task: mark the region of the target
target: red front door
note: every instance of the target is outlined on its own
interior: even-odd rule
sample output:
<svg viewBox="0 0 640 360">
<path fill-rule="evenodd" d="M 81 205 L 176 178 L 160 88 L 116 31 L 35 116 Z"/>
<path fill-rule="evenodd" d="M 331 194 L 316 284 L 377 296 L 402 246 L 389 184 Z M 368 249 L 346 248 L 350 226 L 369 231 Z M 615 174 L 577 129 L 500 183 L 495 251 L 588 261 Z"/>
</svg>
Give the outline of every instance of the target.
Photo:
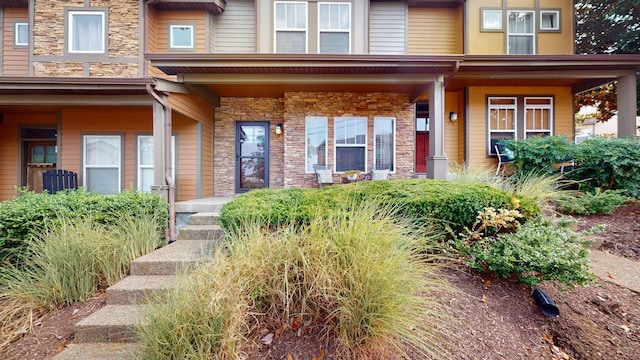
<svg viewBox="0 0 640 360">
<path fill-rule="evenodd" d="M 416 131 L 416 158 L 415 173 L 426 173 L 426 159 L 429 154 L 429 131 Z"/>
</svg>

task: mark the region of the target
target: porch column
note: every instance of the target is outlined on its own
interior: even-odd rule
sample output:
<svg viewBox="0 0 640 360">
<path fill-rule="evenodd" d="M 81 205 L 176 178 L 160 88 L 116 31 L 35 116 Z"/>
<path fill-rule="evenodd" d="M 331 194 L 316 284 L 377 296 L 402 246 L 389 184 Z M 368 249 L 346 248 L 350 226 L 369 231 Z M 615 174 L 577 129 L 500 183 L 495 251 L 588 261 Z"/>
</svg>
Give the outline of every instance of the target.
<svg viewBox="0 0 640 360">
<path fill-rule="evenodd" d="M 446 179 L 448 170 L 447 159 L 444 150 L 444 122 L 445 118 L 444 113 L 444 76 L 438 76 L 431 86 L 429 92 L 429 155 L 427 158 L 427 177 L 434 179 Z"/>
<path fill-rule="evenodd" d="M 636 76 L 635 71 L 619 78 L 617 84 L 617 99 L 618 111 L 617 115 L 618 119 L 618 137 L 632 136 L 636 136 L 636 127 L 637 99 Z"/>
<path fill-rule="evenodd" d="M 166 200 L 168 200 L 168 189 L 165 178 L 165 148 L 164 150 L 165 142 L 165 112 L 163 106 L 155 100 L 153 103 L 153 131 L 154 153 L 154 180 L 152 189 L 162 196 Z"/>
</svg>

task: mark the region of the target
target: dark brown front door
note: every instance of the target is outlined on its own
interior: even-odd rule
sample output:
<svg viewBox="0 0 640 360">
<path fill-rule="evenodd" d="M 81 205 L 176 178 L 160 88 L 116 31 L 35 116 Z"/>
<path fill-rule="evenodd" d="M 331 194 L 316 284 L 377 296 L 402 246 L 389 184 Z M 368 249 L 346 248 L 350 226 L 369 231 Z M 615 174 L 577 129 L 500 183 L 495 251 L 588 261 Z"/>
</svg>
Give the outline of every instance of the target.
<svg viewBox="0 0 640 360">
<path fill-rule="evenodd" d="M 426 173 L 426 159 L 429 154 L 429 131 L 416 131 L 416 158 L 415 173 Z"/>
</svg>

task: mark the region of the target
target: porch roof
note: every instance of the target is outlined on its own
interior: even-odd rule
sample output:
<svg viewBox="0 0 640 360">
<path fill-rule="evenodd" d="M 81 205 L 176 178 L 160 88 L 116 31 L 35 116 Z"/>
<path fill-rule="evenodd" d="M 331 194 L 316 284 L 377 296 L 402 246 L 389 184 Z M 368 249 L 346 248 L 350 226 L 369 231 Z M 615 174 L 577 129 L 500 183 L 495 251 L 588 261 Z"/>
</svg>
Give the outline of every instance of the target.
<svg viewBox="0 0 640 360">
<path fill-rule="evenodd" d="M 53 77 L 0 77 L 0 95 L 146 95 L 146 85 L 155 83 L 152 78 L 85 78 Z"/>
</svg>

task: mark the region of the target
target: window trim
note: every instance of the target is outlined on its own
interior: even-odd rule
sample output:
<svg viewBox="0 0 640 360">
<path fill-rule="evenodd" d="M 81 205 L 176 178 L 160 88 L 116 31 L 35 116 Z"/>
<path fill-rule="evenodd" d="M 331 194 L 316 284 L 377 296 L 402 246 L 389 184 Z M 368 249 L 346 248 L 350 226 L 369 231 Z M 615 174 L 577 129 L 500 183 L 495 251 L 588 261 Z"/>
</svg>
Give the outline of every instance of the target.
<svg viewBox="0 0 640 360">
<path fill-rule="evenodd" d="M 332 54 L 330 53 L 323 53 L 321 50 L 321 33 L 348 33 L 348 45 L 347 43 L 348 52 L 345 54 L 351 54 L 352 50 L 352 33 L 353 29 L 352 8 L 352 4 L 349 2 L 323 2 L 318 2 L 317 31 L 318 54 Z M 321 28 L 320 23 L 321 23 L 320 16 L 320 8 L 324 5 L 347 5 L 349 14 L 349 26 L 348 30 L 342 29 L 325 29 Z"/>
<path fill-rule="evenodd" d="M 181 24 L 175 23 L 173 24 L 169 24 L 169 39 L 168 46 L 170 50 L 195 50 L 196 46 L 195 42 L 196 24 Z M 190 29 L 191 33 L 190 40 L 190 45 L 178 45 L 174 44 L 174 37 L 173 30 L 177 28 L 186 28 Z"/>
<path fill-rule="evenodd" d="M 308 2 L 304 1 L 274 1 L 273 6 L 273 30 L 274 28 L 273 37 L 273 52 L 278 54 L 277 47 L 277 36 L 278 32 L 304 32 L 305 40 L 305 49 L 304 53 L 308 53 L 309 49 L 309 7 Z M 277 23 L 277 4 L 303 4 L 305 9 L 304 13 L 305 21 L 305 29 L 289 28 L 278 28 Z"/>
<path fill-rule="evenodd" d="M 123 153 L 124 149 L 123 143 L 124 135 L 118 134 L 83 134 L 82 137 L 82 162 L 83 184 L 88 191 L 87 172 L 88 168 L 118 168 L 118 177 L 117 192 L 122 191 L 122 187 L 123 163 L 124 157 Z M 87 140 L 90 138 L 117 138 L 119 141 L 119 146 L 120 148 L 118 152 L 119 159 L 117 166 L 105 165 L 100 164 L 88 166 L 87 161 Z"/>
<path fill-rule="evenodd" d="M 333 150 L 334 148 L 333 157 L 333 166 L 334 172 L 340 174 L 345 171 L 337 171 L 337 147 L 348 147 L 359 148 L 364 147 L 364 168 L 363 172 L 368 172 L 368 118 L 365 116 L 337 116 L 333 118 Z M 364 142 L 360 144 L 337 144 L 337 129 L 336 124 L 337 120 L 348 120 L 346 119 L 359 120 L 364 120 L 365 124 Z"/>
<path fill-rule="evenodd" d="M 393 166 L 390 170 L 390 173 L 396 173 L 397 162 L 396 164 L 397 159 L 396 154 L 397 156 L 397 121 L 396 117 L 389 117 L 377 116 L 374 117 L 373 132 L 374 136 L 373 147 L 373 169 L 376 169 L 376 162 L 377 158 L 376 154 L 378 145 L 376 139 L 376 125 L 378 121 L 385 121 L 390 120 L 392 123 L 393 136 L 392 151 L 392 162 Z"/>
<path fill-rule="evenodd" d="M 27 47 L 29 44 L 29 26 L 28 22 L 22 21 L 18 21 L 14 23 L 14 39 L 13 46 L 19 48 Z M 27 39 L 25 43 L 23 43 L 19 42 L 19 27 L 23 27 L 23 26 L 27 28 Z"/>
<path fill-rule="evenodd" d="M 328 161 L 328 150 L 329 146 L 328 141 L 328 117 L 320 116 L 306 116 L 305 119 L 305 174 L 313 173 L 316 171 L 313 168 L 309 169 L 308 158 L 307 158 L 309 151 L 309 143 L 308 139 L 309 129 L 309 125 L 310 121 L 323 121 L 324 125 L 324 133 L 325 149 L 324 154 L 325 162 L 324 166 L 329 166 Z"/>
<path fill-rule="evenodd" d="M 539 31 L 542 32 L 561 32 L 561 10 L 559 9 L 544 9 L 539 11 Z M 543 27 L 543 23 L 542 19 L 544 14 L 548 14 L 551 13 L 555 13 L 556 15 L 556 23 L 557 23 L 555 27 Z"/>
<path fill-rule="evenodd" d="M 136 190 L 143 192 L 141 183 L 142 179 L 141 172 L 142 169 L 154 169 L 156 164 L 147 165 L 143 165 L 140 163 L 141 155 L 140 151 L 141 151 L 140 141 L 143 139 L 147 139 L 149 138 L 154 139 L 153 135 L 140 134 L 136 136 Z M 176 168 L 176 136 L 172 134 L 171 139 L 171 146 L 172 178 L 175 184 Z M 154 153 L 155 151 L 155 143 L 154 145 Z"/>
<path fill-rule="evenodd" d="M 510 51 L 510 40 L 511 36 L 530 36 L 532 39 L 532 50 L 531 54 L 525 54 L 528 55 L 536 55 L 537 44 L 536 41 L 537 40 L 536 33 L 537 26 L 536 19 L 536 11 L 529 9 L 525 10 L 510 9 L 507 10 L 506 25 L 506 54 L 511 55 L 522 55 L 520 54 L 512 54 Z M 520 12 L 529 13 L 532 15 L 531 18 L 533 22 L 532 27 L 532 33 L 511 33 L 509 25 L 509 15 L 512 13 L 518 13 Z"/>
<path fill-rule="evenodd" d="M 107 22 L 106 18 L 108 14 L 103 10 L 67 10 L 67 52 L 71 54 L 105 54 L 107 49 L 108 33 L 106 26 Z M 74 22 L 74 15 L 100 15 L 101 19 L 101 29 L 102 33 L 101 50 L 77 50 L 73 48 L 74 36 L 73 38 Z"/>
<path fill-rule="evenodd" d="M 495 8 L 481 8 L 481 17 L 480 26 L 482 32 L 500 32 L 504 31 L 503 18 L 503 10 Z M 492 27 L 486 26 L 487 15 L 492 13 L 498 16 L 498 26 Z"/>
</svg>

